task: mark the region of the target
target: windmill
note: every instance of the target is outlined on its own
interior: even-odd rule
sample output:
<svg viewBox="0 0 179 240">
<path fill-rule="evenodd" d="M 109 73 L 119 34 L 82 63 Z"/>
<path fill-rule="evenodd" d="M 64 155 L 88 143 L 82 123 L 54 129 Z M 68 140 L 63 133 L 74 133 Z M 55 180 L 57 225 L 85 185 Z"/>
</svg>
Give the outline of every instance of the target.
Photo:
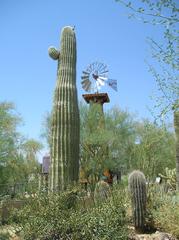
<svg viewBox="0 0 179 240">
<path fill-rule="evenodd" d="M 100 89 L 106 85 L 107 85 L 113 89 L 113 90 L 117 91 L 117 80 L 108 78 L 108 75 L 109 71 L 107 66 L 103 63 L 98 62 L 94 62 L 87 66 L 87 68 L 83 71 L 82 72 L 81 81 L 82 87 L 87 93 L 82 95 L 85 100 L 89 105 L 90 103 L 90 111 L 92 112 L 95 108 L 99 110 L 96 112 L 95 119 L 95 124 L 90 128 L 90 132 L 92 133 L 98 130 L 100 130 L 100 131 L 105 128 L 104 116 L 103 109 L 103 104 L 106 103 L 110 102 L 110 100 L 107 93 L 99 93 Z M 108 154 L 108 147 L 102 144 L 95 147 L 98 149 L 94 151 L 96 154 L 100 154 L 100 152 L 105 153 L 106 157 Z M 107 168 L 104 172 L 108 174 L 107 178 L 111 179 L 111 174 L 110 174 L 108 169 Z"/>
<path fill-rule="evenodd" d="M 87 103 L 100 103 L 102 107 L 102 111 L 103 109 L 103 104 L 110 101 L 107 93 L 99 93 L 99 91 L 103 86 L 107 85 L 113 89 L 113 90 L 117 91 L 117 80 L 108 78 L 108 75 L 109 71 L 107 65 L 103 63 L 98 62 L 94 62 L 87 66 L 87 68 L 83 71 L 82 72 L 81 81 L 82 87 L 85 91 L 89 93 L 90 94 L 83 94 L 83 97 Z"/>
<path fill-rule="evenodd" d="M 98 93 L 98 92 L 101 88 L 103 86 L 106 84 L 112 88 L 113 90 L 117 91 L 117 80 L 108 78 L 108 73 L 109 71 L 107 67 L 108 66 L 103 63 L 96 62 L 92 63 L 83 71 L 82 72 L 82 77 L 81 75 L 82 82 L 81 80 L 82 87 L 85 91 L 90 92 L 94 92 Z"/>
</svg>

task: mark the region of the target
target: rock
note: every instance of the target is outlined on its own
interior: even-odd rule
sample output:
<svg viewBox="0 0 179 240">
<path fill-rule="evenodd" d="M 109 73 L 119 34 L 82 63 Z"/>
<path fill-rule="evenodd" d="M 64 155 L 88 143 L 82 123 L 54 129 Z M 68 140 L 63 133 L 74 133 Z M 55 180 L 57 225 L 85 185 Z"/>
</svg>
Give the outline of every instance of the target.
<svg viewBox="0 0 179 240">
<path fill-rule="evenodd" d="M 167 233 L 157 232 L 153 234 L 137 234 L 133 232 L 132 232 L 129 237 L 129 240 L 177 240 L 177 238 L 175 238 L 170 234 Z"/>
</svg>

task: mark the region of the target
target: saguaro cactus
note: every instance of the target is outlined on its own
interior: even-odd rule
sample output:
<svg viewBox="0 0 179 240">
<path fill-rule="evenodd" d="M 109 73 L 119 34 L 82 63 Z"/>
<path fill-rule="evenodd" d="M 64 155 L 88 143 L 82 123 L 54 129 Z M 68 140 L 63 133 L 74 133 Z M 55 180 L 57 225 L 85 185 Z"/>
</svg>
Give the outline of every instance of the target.
<svg viewBox="0 0 179 240">
<path fill-rule="evenodd" d="M 131 193 L 131 198 L 133 211 L 133 215 L 134 223 L 136 230 L 143 231 L 145 222 L 146 208 L 146 182 L 145 177 L 143 173 L 137 170 L 134 170 L 129 176 L 129 189 Z"/>
<path fill-rule="evenodd" d="M 76 39 L 74 30 L 70 27 L 63 27 L 61 34 L 61 49 L 59 52 L 56 48 L 52 47 L 49 48 L 49 54 L 54 60 L 58 60 L 57 77 L 57 81 L 55 90 L 53 107 L 52 118 L 52 132 L 51 155 L 50 180 L 49 184 L 51 191 L 56 191 L 63 190 L 68 184 L 78 180 L 79 164 L 79 113 L 77 96 L 76 81 Z"/>
</svg>

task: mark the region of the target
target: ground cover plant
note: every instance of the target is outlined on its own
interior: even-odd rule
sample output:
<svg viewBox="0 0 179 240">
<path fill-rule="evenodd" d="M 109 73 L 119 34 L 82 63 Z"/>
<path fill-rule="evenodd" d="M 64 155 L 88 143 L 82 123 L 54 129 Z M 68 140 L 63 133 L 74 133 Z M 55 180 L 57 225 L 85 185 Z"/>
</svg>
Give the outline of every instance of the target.
<svg viewBox="0 0 179 240">
<path fill-rule="evenodd" d="M 33 239 L 41 239 L 45 240 L 56 239 L 90 239 L 119 239 L 123 240 L 127 239 L 128 233 L 127 229 L 126 204 L 126 193 L 121 189 L 117 189 L 113 190 L 110 197 L 98 204 L 86 207 L 82 203 L 86 199 L 79 195 L 78 191 L 73 189 L 64 192 L 60 194 L 46 195 L 40 195 L 33 199 L 29 199 L 27 205 L 21 211 L 17 211 L 13 214 L 16 224 L 22 228 L 22 234 L 23 238 L 28 240 Z"/>
</svg>

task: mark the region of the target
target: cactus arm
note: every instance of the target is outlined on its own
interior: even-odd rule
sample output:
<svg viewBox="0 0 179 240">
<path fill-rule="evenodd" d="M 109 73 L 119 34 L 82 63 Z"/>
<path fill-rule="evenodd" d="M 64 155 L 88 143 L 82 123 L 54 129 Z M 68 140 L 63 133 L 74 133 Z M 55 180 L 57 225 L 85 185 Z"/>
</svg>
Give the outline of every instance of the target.
<svg viewBox="0 0 179 240">
<path fill-rule="evenodd" d="M 54 47 L 49 47 L 48 49 L 48 53 L 50 57 L 54 60 L 59 60 L 60 58 L 60 51 L 59 51 Z"/>
</svg>

